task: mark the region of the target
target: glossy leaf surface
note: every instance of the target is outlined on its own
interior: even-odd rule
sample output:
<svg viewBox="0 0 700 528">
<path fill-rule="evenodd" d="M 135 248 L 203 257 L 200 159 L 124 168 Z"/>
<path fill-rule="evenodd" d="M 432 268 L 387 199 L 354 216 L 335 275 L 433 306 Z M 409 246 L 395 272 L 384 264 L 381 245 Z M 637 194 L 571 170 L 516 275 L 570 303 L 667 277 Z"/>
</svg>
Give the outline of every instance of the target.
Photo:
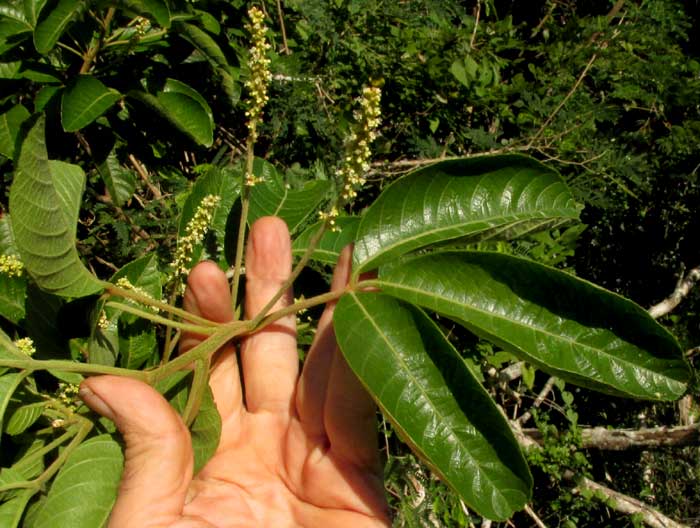
<svg viewBox="0 0 700 528">
<path fill-rule="evenodd" d="M 53 48 L 73 17 L 77 15 L 84 5 L 81 0 L 59 0 L 57 4 L 52 4 L 53 8 L 47 15 L 42 11 L 41 16 L 43 18 L 39 21 L 34 30 L 34 43 L 38 52 L 42 54 L 46 54 Z"/>
<path fill-rule="evenodd" d="M 495 520 L 504 520 L 524 506 L 530 497 L 532 478 L 508 424 L 491 399 L 435 325 L 425 314 L 390 297 L 379 293 L 349 293 L 339 300 L 334 317 L 334 326 L 339 344 L 349 365 L 411 447 L 479 514 Z"/>
<path fill-rule="evenodd" d="M 458 239 L 468 243 L 488 239 L 504 239 L 576 219 L 579 209 L 566 185 L 557 173 L 531 158 L 517 155 L 503 155 L 444 161 L 413 172 L 387 187 L 362 217 L 354 253 L 354 273 L 374 268 L 382 263 L 419 248 Z"/>
<path fill-rule="evenodd" d="M 360 217 L 341 217 L 336 220 L 337 231 L 334 231 L 329 229 L 324 232 L 312 255 L 311 259 L 327 264 L 334 265 L 336 264 L 340 253 L 345 246 L 354 242 L 357 229 L 360 221 Z M 311 239 L 317 232 L 321 225 L 320 221 L 306 228 L 294 241 L 292 247 L 292 256 L 299 257 L 305 253 Z"/>
<path fill-rule="evenodd" d="M 27 270 L 41 288 L 59 295 L 77 297 L 95 293 L 101 289 L 101 284 L 83 265 L 78 256 L 75 234 L 81 198 L 86 177 L 80 167 L 62 162 L 48 160 L 44 136 L 44 121 L 42 117 L 34 124 L 20 149 L 16 173 L 10 191 L 10 210 L 15 241 Z"/>
<path fill-rule="evenodd" d="M 262 177 L 264 181 L 255 185 L 251 190 L 249 224 L 264 216 L 277 216 L 283 219 L 287 223 L 290 233 L 294 233 L 313 212 L 315 212 L 330 190 L 330 181 L 318 180 L 307 182 L 302 189 L 291 189 L 285 184 L 284 179 L 272 165 L 257 158 L 254 165 L 254 174 L 258 177 Z"/>
<path fill-rule="evenodd" d="M 452 318 L 480 336 L 488 339 L 542 369 L 571 382 L 614 394 L 623 394 L 639 398 L 666 400 L 676 399 L 685 391 L 689 373 L 677 341 L 641 308 L 632 302 L 564 272 L 523 259 L 496 253 L 466 252 L 446 252 L 420 256 L 379 270 L 379 284 L 382 291 Z"/>
<path fill-rule="evenodd" d="M 101 527 L 106 523 L 114 503 L 123 465 L 123 455 L 120 445 L 109 435 L 100 435 L 84 442 L 71 453 L 54 480 L 45 503 L 35 518 L 34 526 L 49 526 L 57 528 L 90 528 Z"/>
<path fill-rule="evenodd" d="M 89 75 L 79 75 L 73 84 L 64 91 L 62 97 L 61 120 L 64 130 L 68 132 L 76 131 L 90 124 L 118 101 L 122 97 L 119 92 L 106 86 L 99 80 Z"/>
</svg>

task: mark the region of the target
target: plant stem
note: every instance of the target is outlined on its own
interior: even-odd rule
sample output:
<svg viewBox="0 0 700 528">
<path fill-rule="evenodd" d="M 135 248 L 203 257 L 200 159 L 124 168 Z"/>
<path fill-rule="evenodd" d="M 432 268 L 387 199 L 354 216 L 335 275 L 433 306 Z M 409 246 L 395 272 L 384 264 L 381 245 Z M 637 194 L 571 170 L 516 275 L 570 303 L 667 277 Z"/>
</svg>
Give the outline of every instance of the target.
<svg viewBox="0 0 700 528">
<path fill-rule="evenodd" d="M 266 317 L 267 313 L 292 285 L 301 272 L 309 261 L 312 255 L 328 226 L 328 219 L 320 227 L 310 240 L 306 250 L 294 268 L 289 278 L 284 283 L 277 292 L 252 320 L 253 327 L 257 327 L 262 320 Z"/>
<path fill-rule="evenodd" d="M 110 7 L 107 11 L 102 26 L 102 30 L 98 36 L 94 36 L 86 53 L 83 62 L 79 71 L 80 74 L 84 74 L 89 71 L 103 44 L 105 35 L 109 32 L 109 27 L 113 18 L 115 13 L 115 7 Z"/>
<path fill-rule="evenodd" d="M 66 360 L 35 360 L 30 358 L 24 359 L 8 359 L 0 358 L 0 367 L 21 369 L 29 371 L 46 370 L 55 370 L 59 371 L 101 375 L 106 374 L 128 377 L 148 382 L 152 376 L 152 372 L 134 370 L 97 364 L 82 363 Z"/>
<path fill-rule="evenodd" d="M 221 324 L 196 315 L 176 307 L 171 304 L 153 299 L 147 296 L 132 290 L 121 288 L 111 283 L 104 282 L 103 285 L 105 289 L 109 294 L 120 297 L 131 299 L 148 306 L 151 306 L 178 316 L 191 322 L 206 326 L 218 327 Z"/>
<path fill-rule="evenodd" d="M 253 180 L 254 146 L 255 142 L 254 139 L 256 135 L 255 130 L 257 123 L 253 120 L 251 130 L 248 136 L 246 146 L 246 167 L 242 179 L 241 210 L 236 248 L 234 267 L 231 289 L 232 302 L 234 309 L 236 304 L 240 279 L 244 248 L 251 187 L 246 183 Z"/>
<path fill-rule="evenodd" d="M 182 414 L 182 419 L 189 428 L 196 418 L 199 411 L 205 390 L 208 384 L 211 354 L 208 357 L 201 359 L 196 362 L 190 390 L 185 408 Z"/>
<path fill-rule="evenodd" d="M 259 322 L 255 326 L 253 332 L 256 332 L 281 318 L 308 308 L 333 301 L 339 298 L 348 291 L 347 289 L 339 291 L 333 291 L 300 301 L 290 306 L 283 308 L 272 313 L 265 317 L 261 318 Z M 255 320 L 250 321 L 254 322 Z"/>
<path fill-rule="evenodd" d="M 156 323 L 159 323 L 171 327 L 206 335 L 210 335 L 216 332 L 216 328 L 211 326 L 201 326 L 178 322 L 155 314 L 147 312 L 119 302 L 107 302 L 105 306 L 117 309 L 138 316 Z"/>
</svg>

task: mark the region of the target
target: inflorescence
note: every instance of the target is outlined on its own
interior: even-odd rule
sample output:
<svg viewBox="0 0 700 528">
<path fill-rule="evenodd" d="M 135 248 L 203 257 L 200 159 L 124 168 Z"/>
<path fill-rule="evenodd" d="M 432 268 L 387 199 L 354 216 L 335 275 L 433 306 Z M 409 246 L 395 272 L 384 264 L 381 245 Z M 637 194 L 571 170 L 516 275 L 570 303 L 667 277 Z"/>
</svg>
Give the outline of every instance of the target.
<svg viewBox="0 0 700 528">
<path fill-rule="evenodd" d="M 252 7 L 248 12 L 250 22 L 246 24 L 247 31 L 251 34 L 252 40 L 249 63 L 250 71 L 250 77 L 244 82 L 249 94 L 248 108 L 245 113 L 248 118 L 247 125 L 249 132 L 249 141 L 254 144 L 257 139 L 257 124 L 262 116 L 264 107 L 268 100 L 268 87 L 272 78 L 269 66 L 271 60 L 266 56 L 271 45 L 266 38 L 267 28 L 264 23 L 264 14 L 258 7 Z M 246 185 L 255 185 L 255 181 L 246 181 Z"/>
<path fill-rule="evenodd" d="M 22 274 L 24 267 L 23 263 L 19 259 L 16 255 L 0 255 L 0 272 L 4 273 L 11 277 L 18 277 Z"/>
<path fill-rule="evenodd" d="M 182 276 L 188 274 L 188 266 L 194 252 L 196 245 L 202 242 L 212 220 L 215 210 L 221 199 L 218 195 L 207 195 L 202 201 L 191 220 L 188 223 L 185 230 L 185 236 L 179 239 L 177 248 L 174 259 L 170 265 L 173 270 L 173 277 Z"/>
<path fill-rule="evenodd" d="M 357 196 L 357 190 L 366 182 L 364 175 L 369 171 L 371 154 L 370 145 L 377 136 L 381 112 L 380 108 L 381 90 L 377 87 L 364 87 L 361 95 L 358 99 L 359 109 L 355 111 L 354 116 L 356 120 L 356 124 L 345 142 L 344 148 L 345 156 L 341 165 L 335 174 L 343 183 L 342 198 L 346 201 L 350 200 Z"/>
</svg>

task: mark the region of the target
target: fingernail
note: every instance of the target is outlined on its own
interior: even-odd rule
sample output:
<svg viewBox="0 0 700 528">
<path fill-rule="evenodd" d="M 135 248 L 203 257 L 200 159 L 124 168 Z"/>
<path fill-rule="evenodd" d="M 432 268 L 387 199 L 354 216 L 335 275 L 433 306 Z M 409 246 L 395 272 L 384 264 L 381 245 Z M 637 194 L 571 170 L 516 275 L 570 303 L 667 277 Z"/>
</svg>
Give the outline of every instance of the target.
<svg viewBox="0 0 700 528">
<path fill-rule="evenodd" d="M 114 421 L 114 412 L 106 403 L 87 386 L 81 386 L 79 390 L 79 397 L 94 411 L 102 416 Z"/>
</svg>

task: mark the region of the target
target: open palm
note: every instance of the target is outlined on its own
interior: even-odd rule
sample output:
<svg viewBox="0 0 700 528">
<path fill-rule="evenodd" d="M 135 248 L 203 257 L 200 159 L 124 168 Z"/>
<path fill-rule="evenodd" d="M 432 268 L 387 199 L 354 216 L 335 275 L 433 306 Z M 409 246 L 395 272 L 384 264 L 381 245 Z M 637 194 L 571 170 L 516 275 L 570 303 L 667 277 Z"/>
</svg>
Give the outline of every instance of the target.
<svg viewBox="0 0 700 528">
<path fill-rule="evenodd" d="M 148 385 L 131 379 L 103 376 L 85 381 L 81 393 L 89 407 L 114 420 L 126 441 L 126 463 L 118 498 L 111 515 L 109 527 L 312 527 L 381 527 L 389 525 L 377 445 L 374 405 L 337 350 L 331 323 L 333 306 L 328 306 L 322 316 L 313 345 L 299 376 L 294 315 L 280 320 L 243 341 L 239 361 L 232 345 L 219 351 L 209 382 L 222 420 L 222 434 L 216 454 L 196 476 L 192 475 L 193 457 L 188 430 L 166 401 Z M 246 318 L 256 315 L 290 275 L 291 263 L 290 239 L 285 224 L 277 218 L 262 218 L 252 227 L 246 254 Z M 225 276 L 213 263 L 202 263 L 191 272 L 184 304 L 189 311 L 221 323 L 232 319 L 231 301 Z M 350 251 L 343 252 L 331 285 L 335 289 L 344 287 L 350 272 Z M 180 350 L 190 349 L 201 340 L 201 336 L 185 335 Z M 291 291 L 279 301 L 278 308 L 291 302 Z"/>
</svg>

